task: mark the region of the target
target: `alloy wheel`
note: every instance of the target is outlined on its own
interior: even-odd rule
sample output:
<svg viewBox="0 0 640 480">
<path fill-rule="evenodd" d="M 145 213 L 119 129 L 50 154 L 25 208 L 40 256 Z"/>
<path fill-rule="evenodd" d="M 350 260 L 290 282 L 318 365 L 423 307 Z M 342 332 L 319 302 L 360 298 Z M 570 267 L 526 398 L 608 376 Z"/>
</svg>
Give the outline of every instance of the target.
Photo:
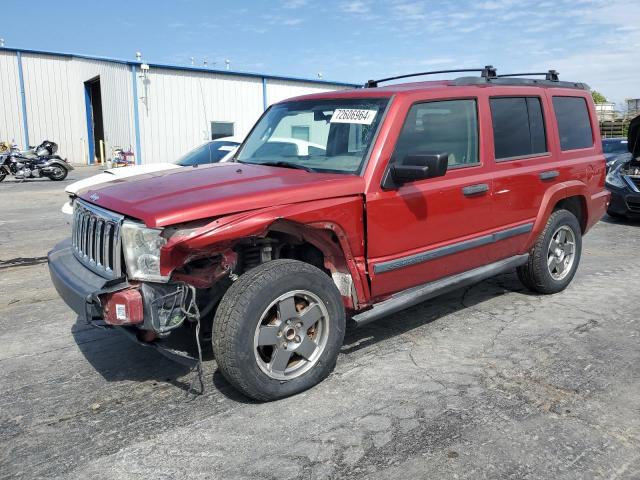
<svg viewBox="0 0 640 480">
<path fill-rule="evenodd" d="M 280 380 L 289 380 L 304 374 L 316 364 L 327 344 L 329 329 L 328 313 L 324 302 L 314 294 L 305 290 L 295 290 L 284 294 L 273 301 L 263 312 L 254 334 L 254 355 L 259 368 L 269 377 Z"/>
<path fill-rule="evenodd" d="M 551 241 L 549 245 L 547 257 L 547 264 L 550 274 L 554 280 L 561 281 L 571 272 L 575 258 L 576 239 L 573 230 L 567 226 L 563 225 L 557 229 L 551 237 Z"/>
</svg>

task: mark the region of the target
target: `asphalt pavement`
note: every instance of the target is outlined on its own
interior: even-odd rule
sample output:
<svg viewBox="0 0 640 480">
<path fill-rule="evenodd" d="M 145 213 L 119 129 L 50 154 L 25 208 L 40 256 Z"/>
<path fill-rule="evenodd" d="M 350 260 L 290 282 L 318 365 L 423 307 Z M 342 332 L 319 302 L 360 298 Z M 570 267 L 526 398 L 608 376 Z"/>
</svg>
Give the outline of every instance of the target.
<svg viewBox="0 0 640 480">
<path fill-rule="evenodd" d="M 95 168 L 77 168 L 65 182 L 38 180 L 19 183 L 7 178 L 0 187 L 0 478 L 199 479 L 275 479 L 320 478 L 531 479 L 640 478 L 640 326 L 637 291 L 640 284 L 640 223 L 615 221 L 606 217 L 585 237 L 582 260 L 577 276 L 566 291 L 552 296 L 532 295 L 520 285 L 515 274 L 506 274 L 417 306 L 366 327 L 349 330 L 334 373 L 320 385 L 300 395 L 277 402 L 260 404 L 240 396 L 218 373 L 214 358 L 205 361 L 205 393 L 199 397 L 187 393 L 194 373 L 152 350 L 133 343 L 116 331 L 99 330 L 80 323 L 55 292 L 48 275 L 46 252 L 57 242 L 67 237 L 71 230 L 59 210 L 65 200 L 64 185 L 97 172 Z"/>
</svg>

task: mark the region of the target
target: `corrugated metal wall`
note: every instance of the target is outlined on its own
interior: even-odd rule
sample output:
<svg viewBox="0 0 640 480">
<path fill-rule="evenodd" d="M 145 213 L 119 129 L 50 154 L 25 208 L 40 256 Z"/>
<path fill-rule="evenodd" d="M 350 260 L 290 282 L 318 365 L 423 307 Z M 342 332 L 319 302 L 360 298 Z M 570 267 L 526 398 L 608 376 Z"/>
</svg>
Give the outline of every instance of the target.
<svg viewBox="0 0 640 480">
<path fill-rule="evenodd" d="M 21 101 L 17 63 L 17 58 L 15 52 L 6 52 L 0 51 L 0 142 L 10 142 L 15 141 L 18 145 L 22 145 L 23 141 L 23 122 L 20 105 Z"/>
<path fill-rule="evenodd" d="M 145 75 L 138 66 L 135 75 L 139 118 L 141 157 L 143 163 L 170 162 L 211 137 L 211 122 L 233 122 L 236 136 L 244 137 L 262 113 L 265 101 L 270 104 L 295 96 L 342 88 L 334 85 L 292 80 L 266 79 L 266 89 L 262 77 L 228 73 L 209 72 L 152 65 Z M 59 143 L 59 153 L 74 163 L 86 164 L 89 156 L 85 93 L 85 82 L 100 77 L 106 158 L 111 157 L 111 148 L 120 147 L 136 152 L 132 65 L 123 62 L 85 58 L 71 55 L 28 51 L 21 51 L 26 107 L 30 144 L 36 144 L 45 139 Z M 17 51 L 7 49 L 0 52 L 0 141 L 15 141 L 22 146 L 24 135 L 18 70 Z M 97 156 L 100 146 L 95 145 Z"/>
<path fill-rule="evenodd" d="M 57 142 L 59 146 L 59 154 L 67 158 L 74 163 L 86 163 L 88 156 L 86 109 L 84 83 L 99 76 L 101 89 L 106 156 L 108 157 L 112 146 L 134 147 L 130 72 L 127 65 L 75 58 L 35 54 L 23 54 L 22 59 L 30 143 L 36 144 L 45 139 Z M 96 153 L 100 146 L 96 145 Z"/>
<path fill-rule="evenodd" d="M 174 160 L 195 146 L 211 138 L 211 122 L 234 122 L 234 135 L 244 138 L 263 111 L 263 83 L 261 78 L 257 78 L 200 72 L 150 68 L 145 79 L 138 77 L 138 96 L 142 99 L 139 104 L 142 153 L 144 163 L 168 162 Z M 312 83 L 266 79 L 267 104 L 274 103 L 290 97 L 336 89 L 330 85 L 322 86 Z"/>
<path fill-rule="evenodd" d="M 195 146 L 211 138 L 211 121 L 234 122 L 234 134 L 242 136 L 246 134 L 263 111 L 262 88 L 262 80 L 257 78 L 211 74 L 205 73 L 151 68 L 145 80 L 138 77 L 138 95 L 141 99 L 139 108 L 142 154 L 145 163 L 168 162 L 177 158 Z"/>
</svg>

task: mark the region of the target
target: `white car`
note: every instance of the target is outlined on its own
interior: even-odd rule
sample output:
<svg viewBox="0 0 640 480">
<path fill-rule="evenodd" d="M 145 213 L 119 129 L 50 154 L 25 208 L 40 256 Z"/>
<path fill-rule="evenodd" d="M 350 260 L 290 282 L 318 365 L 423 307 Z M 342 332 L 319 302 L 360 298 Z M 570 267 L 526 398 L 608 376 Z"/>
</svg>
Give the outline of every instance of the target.
<svg viewBox="0 0 640 480">
<path fill-rule="evenodd" d="M 191 150 L 173 163 L 162 163 L 138 165 L 108 169 L 98 174 L 70 184 L 64 189 L 71 199 L 62 206 L 62 212 L 69 215 L 73 215 L 73 202 L 79 192 L 93 186 L 115 180 L 143 174 L 169 170 L 187 166 L 224 162 L 231 158 L 243 140 L 237 137 L 225 137 L 207 142 Z"/>
<path fill-rule="evenodd" d="M 325 146 L 303 140 L 291 138 L 287 138 L 271 137 L 263 147 L 264 153 L 267 155 L 275 153 L 279 155 L 297 155 L 301 156 L 318 155 L 322 155 L 326 154 Z"/>
</svg>

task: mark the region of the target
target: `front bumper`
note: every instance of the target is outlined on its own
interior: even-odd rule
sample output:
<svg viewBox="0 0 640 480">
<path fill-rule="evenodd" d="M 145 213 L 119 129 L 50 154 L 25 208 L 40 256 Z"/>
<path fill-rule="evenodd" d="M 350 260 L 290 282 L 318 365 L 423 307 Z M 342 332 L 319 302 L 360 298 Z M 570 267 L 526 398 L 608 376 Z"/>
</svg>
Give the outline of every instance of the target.
<svg viewBox="0 0 640 480">
<path fill-rule="evenodd" d="M 182 283 L 160 284 L 145 282 L 130 284 L 124 279 L 107 280 L 87 268 L 74 256 L 70 240 L 66 240 L 56 245 L 48 255 L 49 270 L 54 287 L 65 302 L 79 317 L 88 323 L 105 323 L 112 326 L 134 326 L 141 330 L 150 331 L 159 336 L 165 336 L 184 322 L 186 317 L 182 308 L 188 298 L 188 292 Z"/>
<path fill-rule="evenodd" d="M 78 261 L 73 254 L 70 239 L 67 239 L 54 247 L 48 254 L 48 262 L 50 275 L 55 288 L 67 305 L 83 319 L 88 322 L 102 318 L 102 310 L 98 295 L 122 289 L 127 287 L 126 281 L 121 280 L 109 281 L 89 270 Z"/>
<path fill-rule="evenodd" d="M 637 193 L 628 188 L 617 188 L 607 184 L 607 188 L 611 193 L 611 198 L 608 211 L 616 215 L 632 217 L 640 217 L 640 193 Z"/>
</svg>

